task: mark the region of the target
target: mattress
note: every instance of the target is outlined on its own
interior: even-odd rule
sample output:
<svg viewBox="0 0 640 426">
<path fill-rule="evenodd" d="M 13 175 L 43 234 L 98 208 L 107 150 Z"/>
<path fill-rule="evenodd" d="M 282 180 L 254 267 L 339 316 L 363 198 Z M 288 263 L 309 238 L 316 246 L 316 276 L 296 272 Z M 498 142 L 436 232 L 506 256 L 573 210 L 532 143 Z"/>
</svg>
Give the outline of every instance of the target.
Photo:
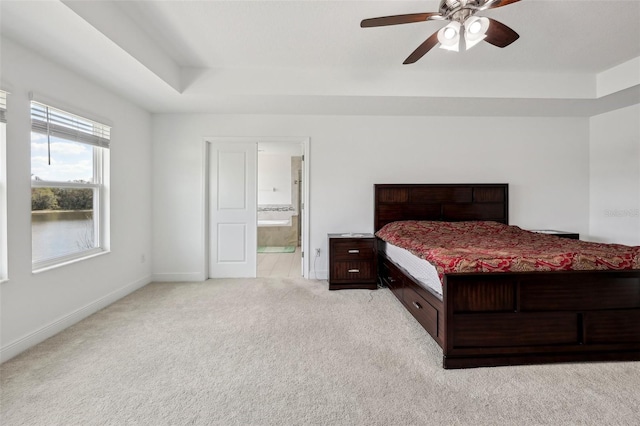
<svg viewBox="0 0 640 426">
<path fill-rule="evenodd" d="M 442 297 L 442 284 L 435 267 L 427 261 L 416 256 L 407 250 L 384 241 L 380 241 L 379 250 L 383 252 L 390 259 L 396 264 L 405 269 L 424 289 L 431 290 Z"/>
<path fill-rule="evenodd" d="M 387 224 L 376 233 L 377 237 L 389 243 L 402 248 L 427 261 L 435 267 L 441 280 L 445 274 L 456 273 L 516 272 L 579 270 L 640 270 L 640 247 L 580 241 L 526 231 L 517 227 L 489 221 L 451 222 L 429 221 L 401 221 Z"/>
</svg>

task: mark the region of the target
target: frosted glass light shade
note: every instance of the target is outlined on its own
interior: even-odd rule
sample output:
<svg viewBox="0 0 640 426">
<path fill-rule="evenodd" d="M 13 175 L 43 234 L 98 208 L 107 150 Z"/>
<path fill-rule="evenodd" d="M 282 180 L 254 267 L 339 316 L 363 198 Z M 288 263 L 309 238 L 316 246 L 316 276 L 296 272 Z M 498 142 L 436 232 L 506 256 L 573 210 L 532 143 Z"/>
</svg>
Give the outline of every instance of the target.
<svg viewBox="0 0 640 426">
<path fill-rule="evenodd" d="M 490 22 L 488 18 L 482 17 L 471 16 L 465 21 L 464 26 L 465 30 L 464 33 L 466 49 L 468 50 L 477 44 L 485 38 L 486 38 L 486 33 L 489 27 Z"/>
<path fill-rule="evenodd" d="M 440 44 L 440 48 L 452 51 L 459 52 L 460 37 L 461 23 L 454 21 L 441 29 L 438 33 L 438 40 Z"/>
</svg>

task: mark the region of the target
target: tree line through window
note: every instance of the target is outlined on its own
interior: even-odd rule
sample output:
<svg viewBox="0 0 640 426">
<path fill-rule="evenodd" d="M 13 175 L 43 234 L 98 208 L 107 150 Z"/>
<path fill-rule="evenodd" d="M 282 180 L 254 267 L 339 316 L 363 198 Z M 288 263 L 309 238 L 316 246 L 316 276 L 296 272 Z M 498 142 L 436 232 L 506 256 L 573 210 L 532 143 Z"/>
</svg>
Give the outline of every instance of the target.
<svg viewBox="0 0 640 426">
<path fill-rule="evenodd" d="M 32 210 L 93 210 L 93 189 L 74 189 L 52 188 L 32 188 Z"/>
</svg>

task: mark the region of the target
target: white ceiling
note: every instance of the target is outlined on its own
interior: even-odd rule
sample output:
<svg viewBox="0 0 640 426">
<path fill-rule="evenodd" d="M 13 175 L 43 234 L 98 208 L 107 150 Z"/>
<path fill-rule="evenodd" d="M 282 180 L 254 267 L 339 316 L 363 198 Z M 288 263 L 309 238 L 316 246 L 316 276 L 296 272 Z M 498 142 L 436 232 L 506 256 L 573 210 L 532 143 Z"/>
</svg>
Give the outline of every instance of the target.
<svg viewBox="0 0 640 426">
<path fill-rule="evenodd" d="M 181 66 L 189 67 L 274 68 L 387 68 L 397 66 L 425 39 L 445 23 L 435 21 L 362 30 L 358 23 L 364 18 L 393 14 L 436 11 L 440 1 L 308 1 L 196 1 L 122 2 L 117 5 L 155 40 Z M 417 68 L 425 70 L 448 70 L 454 67 L 467 67 L 479 71 L 508 70 L 519 71 L 566 72 L 578 71 L 599 72 L 640 55 L 640 1 L 546 1 L 524 0 L 519 3 L 488 11 L 483 13 L 516 29 L 522 37 L 512 49 L 503 50 L 487 44 L 464 55 L 454 54 L 439 49 L 418 63 Z"/>
<path fill-rule="evenodd" d="M 414 65 L 402 65 L 403 60 L 430 35 L 445 24 L 435 21 L 366 29 L 359 28 L 361 19 L 396 14 L 437 11 L 439 0 L 398 1 L 28 1 L 1 0 L 1 34 L 97 82 L 155 113 L 177 112 L 452 115 L 456 114 L 513 115 L 558 115 L 585 116 L 640 101 L 638 84 L 598 100 L 596 84 L 599 74 L 640 56 L 640 0 L 527 0 L 481 13 L 504 23 L 520 34 L 520 39 L 503 50 L 484 42 L 463 54 L 434 49 Z"/>
</svg>

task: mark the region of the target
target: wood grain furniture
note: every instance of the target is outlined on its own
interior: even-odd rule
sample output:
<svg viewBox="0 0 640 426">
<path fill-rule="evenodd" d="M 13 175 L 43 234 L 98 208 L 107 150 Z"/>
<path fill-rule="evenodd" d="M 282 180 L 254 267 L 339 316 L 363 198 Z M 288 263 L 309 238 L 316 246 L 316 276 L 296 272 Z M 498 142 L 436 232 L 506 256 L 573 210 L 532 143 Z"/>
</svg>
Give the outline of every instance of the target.
<svg viewBox="0 0 640 426">
<path fill-rule="evenodd" d="M 377 289 L 377 248 L 375 236 L 371 234 L 328 234 L 329 264 L 329 290 L 348 289 Z"/>
<path fill-rule="evenodd" d="M 573 239 L 578 240 L 580 239 L 579 234 L 580 233 L 575 233 L 571 232 L 555 230 L 531 230 L 531 232 L 541 233 L 549 235 L 553 235 L 562 238 Z"/>
<path fill-rule="evenodd" d="M 631 360 L 640 360 L 640 270 L 483 273 L 444 274 L 442 296 L 421 286 L 404 270 L 381 253 L 379 263 L 380 278 L 442 348 L 444 368 L 462 368 L 488 366 L 566 362 Z M 491 220 L 508 224 L 508 184 L 382 184 L 375 186 L 375 203 L 374 222 L 376 231 L 389 222 L 401 220 L 440 220 L 444 221 Z"/>
</svg>

